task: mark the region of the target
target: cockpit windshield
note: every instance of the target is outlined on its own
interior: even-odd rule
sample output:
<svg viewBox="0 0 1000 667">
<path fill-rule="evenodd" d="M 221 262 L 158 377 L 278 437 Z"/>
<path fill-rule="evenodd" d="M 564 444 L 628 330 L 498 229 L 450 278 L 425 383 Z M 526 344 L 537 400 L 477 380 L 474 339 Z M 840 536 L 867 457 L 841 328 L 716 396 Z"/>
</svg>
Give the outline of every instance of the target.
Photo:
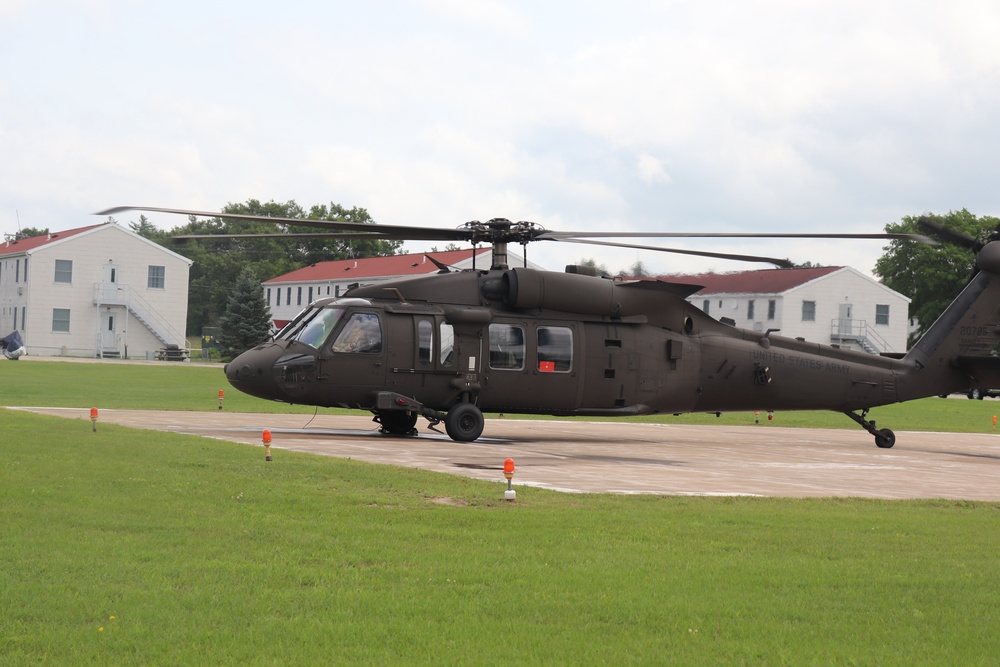
<svg viewBox="0 0 1000 667">
<path fill-rule="evenodd" d="M 346 308 L 340 307 L 308 307 L 277 335 L 278 340 L 294 340 L 310 346 L 316 349 L 320 348 L 345 312 Z"/>
</svg>

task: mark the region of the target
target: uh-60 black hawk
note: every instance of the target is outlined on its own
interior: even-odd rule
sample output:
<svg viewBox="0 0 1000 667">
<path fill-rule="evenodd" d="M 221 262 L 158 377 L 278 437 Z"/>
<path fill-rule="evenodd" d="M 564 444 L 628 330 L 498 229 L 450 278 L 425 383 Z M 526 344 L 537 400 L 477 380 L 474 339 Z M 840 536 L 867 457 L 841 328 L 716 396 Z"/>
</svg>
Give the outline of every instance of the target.
<svg viewBox="0 0 1000 667">
<path fill-rule="evenodd" d="M 901 238 L 930 243 L 927 237 L 903 234 L 747 234 L 554 232 L 532 223 L 495 219 L 450 229 L 277 218 L 147 207 L 119 207 L 100 214 L 137 210 L 207 217 L 256 220 L 324 229 L 321 235 L 342 238 L 460 241 L 493 245 L 490 269 L 451 271 L 443 265 L 438 274 L 355 287 L 341 298 L 317 299 L 270 340 L 237 356 L 224 370 L 230 383 L 244 393 L 281 402 L 371 410 L 385 434 L 412 434 L 420 415 L 435 425 L 443 421 L 451 439 L 474 442 L 484 431 L 483 411 L 514 413 L 610 417 L 665 413 L 827 409 L 844 413 L 873 435 L 878 448 L 893 447 L 895 435 L 866 417 L 870 407 L 1000 384 L 1000 358 L 992 353 L 1000 338 L 1000 230 L 982 241 L 937 228 L 932 229 L 974 250 L 977 270 L 966 287 L 908 353 L 879 356 L 732 326 L 713 318 L 684 300 L 700 287 L 655 280 L 612 280 L 569 270 L 562 273 L 507 266 L 507 244 L 547 240 L 598 244 L 774 263 L 780 267 L 792 266 L 787 260 L 595 241 L 599 238 L 638 237 Z"/>
</svg>

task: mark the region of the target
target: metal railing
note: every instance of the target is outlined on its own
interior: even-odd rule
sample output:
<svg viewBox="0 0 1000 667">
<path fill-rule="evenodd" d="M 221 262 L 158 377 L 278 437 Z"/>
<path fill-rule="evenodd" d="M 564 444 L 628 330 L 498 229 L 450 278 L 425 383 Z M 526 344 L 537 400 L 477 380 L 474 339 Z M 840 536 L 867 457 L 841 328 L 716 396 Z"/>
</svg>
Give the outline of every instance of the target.
<svg viewBox="0 0 1000 667">
<path fill-rule="evenodd" d="M 165 344 L 177 344 L 181 347 L 185 346 L 185 336 L 176 330 L 167 319 L 160 315 L 158 311 L 136 291 L 126 284 L 116 283 L 94 283 L 94 305 L 115 305 L 124 306 L 145 326 Z"/>
<path fill-rule="evenodd" d="M 831 341 L 853 341 L 858 343 L 867 351 L 873 354 L 879 354 L 885 352 L 894 352 L 892 347 L 874 328 L 869 326 L 865 320 L 834 318 L 831 322 Z"/>
</svg>

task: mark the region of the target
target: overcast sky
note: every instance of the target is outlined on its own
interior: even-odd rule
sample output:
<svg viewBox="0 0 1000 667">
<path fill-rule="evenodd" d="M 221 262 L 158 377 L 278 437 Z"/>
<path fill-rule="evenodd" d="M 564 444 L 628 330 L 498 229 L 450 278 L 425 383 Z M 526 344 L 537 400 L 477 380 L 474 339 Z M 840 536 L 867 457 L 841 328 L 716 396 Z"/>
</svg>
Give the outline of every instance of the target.
<svg viewBox="0 0 1000 667">
<path fill-rule="evenodd" d="M 967 208 L 976 215 L 1000 215 L 1000 4 L 994 0 L 904 1 L 615 1 L 475 0 L 297 1 L 0 0 L 0 233 L 24 227 L 73 228 L 101 221 L 92 212 L 122 204 L 213 210 L 252 198 L 364 207 L 380 223 L 454 227 L 467 220 L 497 217 L 534 221 L 556 230 L 742 231 L 879 231 L 902 216 Z M 638 260 L 657 272 L 764 268 L 718 260 L 693 260 L 665 254 L 546 243 L 529 247 L 529 257 L 551 269 L 590 256 L 616 271 Z M 718 251 L 744 251 L 871 270 L 883 242 L 706 242 L 674 244 Z M 150 215 L 161 229 L 184 224 L 184 218 Z M 139 215 L 117 216 L 123 225 Z"/>
</svg>

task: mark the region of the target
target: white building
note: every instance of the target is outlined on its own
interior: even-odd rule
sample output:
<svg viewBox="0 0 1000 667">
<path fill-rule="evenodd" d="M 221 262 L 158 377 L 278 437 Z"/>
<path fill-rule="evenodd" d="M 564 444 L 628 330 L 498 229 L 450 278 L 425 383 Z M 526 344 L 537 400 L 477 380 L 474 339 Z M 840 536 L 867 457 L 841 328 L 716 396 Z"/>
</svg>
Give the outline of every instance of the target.
<svg viewBox="0 0 1000 667">
<path fill-rule="evenodd" d="M 777 330 L 780 335 L 877 353 L 900 353 L 906 351 L 909 320 L 908 313 L 910 299 L 850 267 L 817 267 L 813 268 L 777 269 L 718 274 L 664 276 L 664 280 L 704 286 L 702 290 L 688 297 L 688 301 L 716 319 L 726 319 L 739 327 L 760 331 Z"/>
<path fill-rule="evenodd" d="M 314 300 L 331 296 L 339 297 L 353 285 L 366 285 L 385 280 L 432 274 L 440 270 L 439 264 L 456 271 L 474 268 L 489 270 L 492 256 L 492 247 L 486 246 L 473 249 L 420 253 L 322 262 L 264 281 L 265 296 L 271 311 L 272 320 L 277 328 L 281 328 Z M 508 249 L 508 264 L 513 267 L 525 265 L 523 257 Z M 539 265 L 528 261 L 527 266 L 540 270 Z"/>
<path fill-rule="evenodd" d="M 45 355 L 149 358 L 170 344 L 185 348 L 189 269 L 192 261 L 114 223 L 104 223 L 0 244 L 0 331 L 5 335 L 14 330 L 21 331 L 28 354 Z"/>
</svg>

